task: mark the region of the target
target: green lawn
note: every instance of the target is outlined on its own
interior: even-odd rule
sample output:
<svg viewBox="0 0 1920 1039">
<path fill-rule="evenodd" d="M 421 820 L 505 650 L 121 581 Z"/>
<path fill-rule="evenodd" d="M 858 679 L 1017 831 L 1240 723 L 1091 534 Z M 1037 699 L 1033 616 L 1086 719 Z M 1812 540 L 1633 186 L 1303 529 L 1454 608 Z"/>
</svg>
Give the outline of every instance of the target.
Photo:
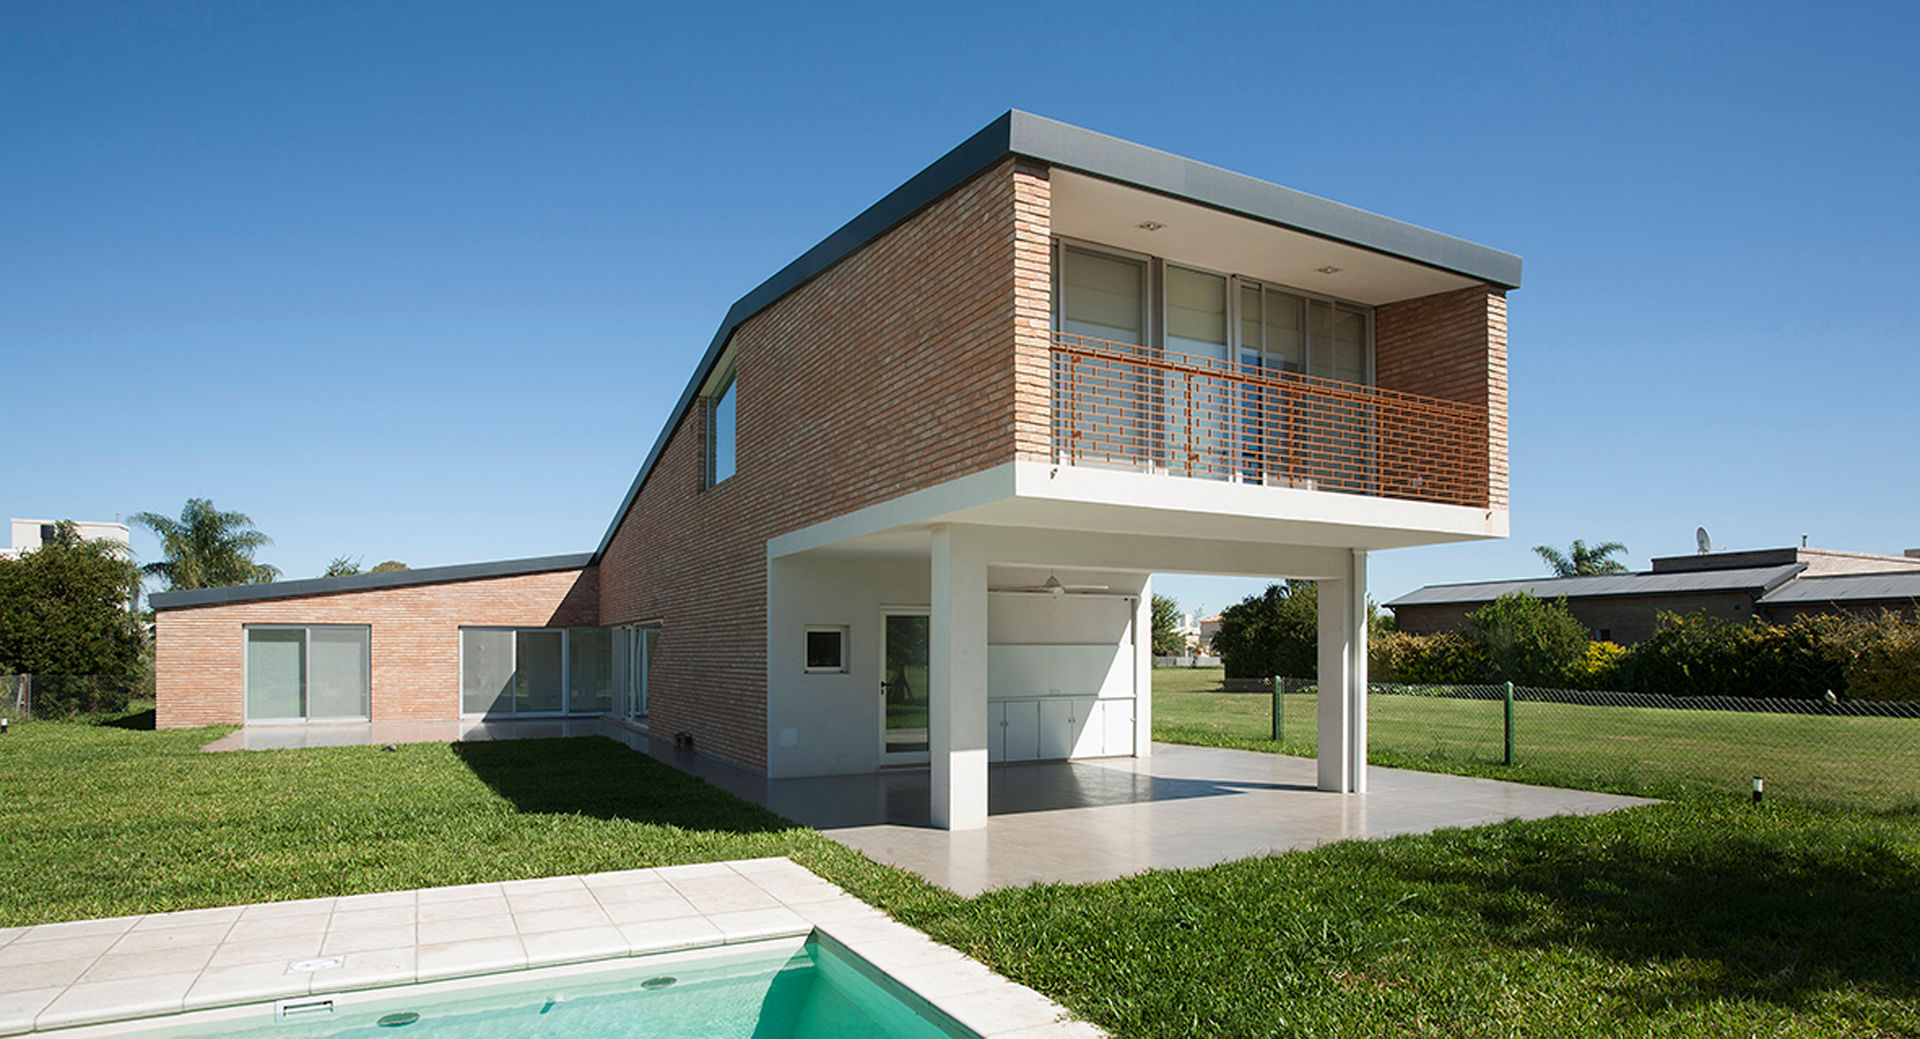
<svg viewBox="0 0 1920 1039">
<path fill-rule="evenodd" d="M 1723 799 L 1330 847 L 1200 870 L 1155 872 L 1101 885 L 1042 885 L 962 900 L 607 741 L 590 739 L 219 754 L 198 751 L 217 731 L 157 732 L 73 723 L 31 723 L 0 739 L 0 924 L 773 854 L 787 854 L 900 918 L 1034 986 L 1121 1036 L 1414 1035 L 1697 1035 L 1880 1036 L 1920 1034 L 1920 813 L 1837 812 Z"/>
<path fill-rule="evenodd" d="M 1876 809 L 1920 809 L 1920 720 L 1516 703 L 1515 767 L 1504 767 L 1503 706 L 1500 702 L 1379 694 L 1369 699 L 1369 758 L 1375 764 L 1513 779 L 1517 781 L 1665 797 L 1737 796 L 1749 791 L 1752 776 L 1764 776 L 1769 796 L 1807 804 Z M 1315 695 L 1289 693 L 1283 706 L 1284 743 L 1270 740 L 1270 694 L 1219 692 L 1220 669 L 1168 669 L 1154 671 L 1154 736 L 1167 741 L 1312 755 L 1315 747 Z"/>
</svg>

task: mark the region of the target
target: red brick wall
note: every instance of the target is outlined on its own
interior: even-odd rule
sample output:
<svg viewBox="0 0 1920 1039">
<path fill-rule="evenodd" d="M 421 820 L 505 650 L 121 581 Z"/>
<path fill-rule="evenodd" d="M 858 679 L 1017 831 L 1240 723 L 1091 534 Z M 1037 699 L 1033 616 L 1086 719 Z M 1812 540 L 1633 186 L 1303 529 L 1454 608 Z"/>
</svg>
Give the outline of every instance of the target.
<svg viewBox="0 0 1920 1039">
<path fill-rule="evenodd" d="M 662 630 L 650 680 L 650 727 L 657 733 L 691 732 L 698 748 L 748 767 L 766 767 L 766 541 L 773 536 L 1013 460 L 1016 450 L 1044 449 L 1045 407 L 1046 199 L 1044 173 L 1007 161 L 985 172 L 745 322 L 732 338 L 738 375 L 736 475 L 714 488 L 703 488 L 703 408 L 697 403 L 679 422 L 601 562 L 601 617 L 609 624 L 658 620 Z M 1024 354 L 1016 375 L 1016 313 L 1041 367 Z"/>
<path fill-rule="evenodd" d="M 1507 312 L 1504 292 L 1486 287 L 1470 288 L 1382 305 L 1375 309 L 1375 381 L 1380 387 L 1487 407 L 1487 473 L 1489 508 L 1508 508 Z"/>
<path fill-rule="evenodd" d="M 353 624 L 370 626 L 370 715 L 375 722 L 454 719 L 459 713 L 458 628 L 465 625 L 588 626 L 597 623 L 598 575 L 592 568 L 246 603 L 162 610 L 156 614 L 157 722 L 161 728 L 243 723 L 244 624 Z"/>
</svg>

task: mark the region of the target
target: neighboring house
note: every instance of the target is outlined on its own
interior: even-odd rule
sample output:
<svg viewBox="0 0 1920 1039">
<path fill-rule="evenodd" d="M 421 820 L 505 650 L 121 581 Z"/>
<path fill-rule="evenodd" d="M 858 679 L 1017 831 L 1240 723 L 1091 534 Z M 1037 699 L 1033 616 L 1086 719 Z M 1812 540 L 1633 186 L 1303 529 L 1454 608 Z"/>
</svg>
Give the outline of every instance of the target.
<svg viewBox="0 0 1920 1039">
<path fill-rule="evenodd" d="M 1198 623 L 1198 630 L 1197 634 L 1199 650 L 1204 653 L 1211 653 L 1214 639 L 1220 630 L 1222 618 L 1220 614 L 1200 619 Z"/>
<path fill-rule="evenodd" d="M 0 549 L 0 557 L 16 558 L 50 543 L 54 538 L 57 521 L 49 520 L 12 518 L 11 523 L 11 549 Z M 130 531 L 127 525 L 117 522 L 91 521 L 73 521 L 77 532 L 83 540 L 116 542 L 124 550 L 130 550 Z"/>
<path fill-rule="evenodd" d="M 1365 789 L 1365 582 L 1369 550 L 1506 536 L 1507 528 L 1506 292 L 1520 283 L 1520 258 L 1083 129 L 1014 111 L 984 128 L 742 298 L 725 317 L 597 548 L 587 555 L 158 595 L 159 724 L 607 713 L 769 777 L 861 773 L 898 765 L 930 767 L 931 819 L 944 828 L 984 826 L 989 762 L 1149 753 L 1151 573 L 1169 571 L 1321 581 L 1320 786 L 1337 792 Z"/>
<path fill-rule="evenodd" d="M 1887 609 L 1911 613 L 1920 594 L 1920 549 L 1892 556 L 1803 548 L 1783 548 L 1655 558 L 1649 572 L 1625 574 L 1430 585 L 1388 602 L 1400 631 L 1421 634 L 1468 628 L 1467 615 L 1506 593 L 1525 592 L 1539 598 L 1564 599 L 1570 612 L 1591 630 L 1594 638 L 1624 644 L 1636 643 L 1654 633 L 1660 613 L 1703 614 L 1742 622 L 1754 618 L 1783 623 L 1808 612 L 1843 612 L 1875 616 Z"/>
</svg>

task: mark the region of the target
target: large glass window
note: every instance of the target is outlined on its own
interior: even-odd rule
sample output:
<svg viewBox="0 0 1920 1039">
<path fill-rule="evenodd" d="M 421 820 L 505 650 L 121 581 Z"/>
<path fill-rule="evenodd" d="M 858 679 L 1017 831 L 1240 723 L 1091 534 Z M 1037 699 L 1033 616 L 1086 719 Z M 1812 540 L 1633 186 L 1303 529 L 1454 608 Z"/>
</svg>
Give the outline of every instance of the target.
<svg viewBox="0 0 1920 1039">
<path fill-rule="evenodd" d="M 658 626 L 623 626 L 614 631 L 614 686 L 620 693 L 620 713 L 635 721 L 644 721 L 647 715 L 650 679 L 659 633 Z"/>
<path fill-rule="evenodd" d="M 245 704 L 247 721 L 292 721 L 322 719 L 358 719 L 370 717 L 370 629 L 360 626 L 262 626 L 245 628 Z"/>
<path fill-rule="evenodd" d="M 606 628 L 541 629 L 461 628 L 460 633 L 461 712 L 468 715 L 537 715 L 604 713 L 612 708 L 612 640 Z"/>
<path fill-rule="evenodd" d="M 1062 250 L 1062 299 L 1061 330 L 1068 333 L 1133 345 L 1145 345 L 1145 264 L 1137 260 L 1067 247 Z"/>
</svg>

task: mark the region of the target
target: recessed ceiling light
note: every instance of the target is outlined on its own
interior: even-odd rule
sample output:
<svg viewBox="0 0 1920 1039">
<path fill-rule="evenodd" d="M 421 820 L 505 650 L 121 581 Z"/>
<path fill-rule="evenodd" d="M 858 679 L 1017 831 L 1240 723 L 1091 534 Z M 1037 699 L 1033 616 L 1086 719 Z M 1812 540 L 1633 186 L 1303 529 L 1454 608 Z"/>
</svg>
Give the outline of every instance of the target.
<svg viewBox="0 0 1920 1039">
<path fill-rule="evenodd" d="M 1150 220 L 1145 220 L 1136 225 L 1140 229 L 1148 231 L 1157 231 L 1167 226 L 1162 223 Z"/>
<path fill-rule="evenodd" d="M 1340 273 L 1343 269 L 1337 266 L 1327 265 L 1315 269 L 1320 273 L 1330 275 Z"/>
</svg>

